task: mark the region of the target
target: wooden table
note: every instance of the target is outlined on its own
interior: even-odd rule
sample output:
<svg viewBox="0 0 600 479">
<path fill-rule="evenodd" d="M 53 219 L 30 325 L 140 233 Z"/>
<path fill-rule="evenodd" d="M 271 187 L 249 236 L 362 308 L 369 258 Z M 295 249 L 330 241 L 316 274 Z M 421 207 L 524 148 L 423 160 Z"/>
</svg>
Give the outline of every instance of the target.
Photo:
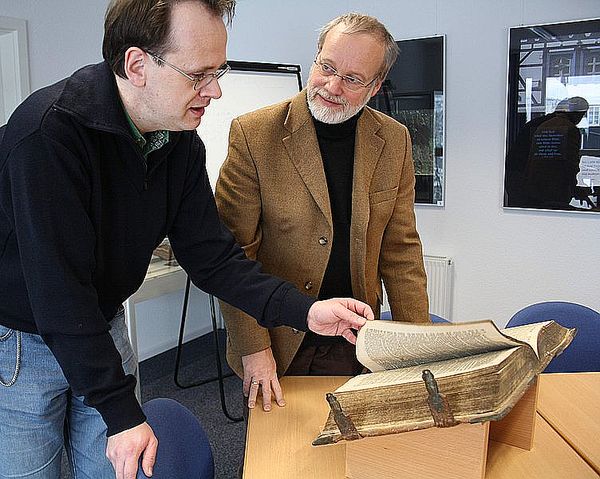
<svg viewBox="0 0 600 479">
<path fill-rule="evenodd" d="M 345 466 L 345 444 L 321 447 L 312 447 L 311 442 L 318 434 L 328 414 L 328 405 L 324 398 L 326 392 L 332 391 L 348 379 L 344 377 L 284 377 L 282 382 L 287 404 L 284 408 L 275 407 L 269 414 L 257 407 L 250 412 L 246 443 L 244 479 L 261 479 L 267 477 L 293 479 L 343 479 Z M 486 479 L 512 479 L 524 477 L 531 479 L 596 479 L 600 476 L 580 455 L 539 413 L 536 418 L 536 432 L 533 450 L 528 451 L 492 441 L 489 447 L 486 471 Z M 544 379 L 539 394 L 540 399 L 552 394 L 555 388 L 561 389 L 558 378 L 549 380 Z M 581 437 L 581 447 L 596 448 L 600 437 L 600 426 L 592 435 L 597 438 L 592 441 Z M 595 401 L 600 402 L 600 388 L 595 388 Z M 569 412 L 570 406 L 562 402 L 563 411 Z"/>
<path fill-rule="evenodd" d="M 540 392 L 537 409 L 540 414 L 565 441 L 569 443 L 586 462 L 600 475 L 600 373 L 579 373 L 577 374 L 550 374 L 542 375 L 540 385 Z"/>
</svg>

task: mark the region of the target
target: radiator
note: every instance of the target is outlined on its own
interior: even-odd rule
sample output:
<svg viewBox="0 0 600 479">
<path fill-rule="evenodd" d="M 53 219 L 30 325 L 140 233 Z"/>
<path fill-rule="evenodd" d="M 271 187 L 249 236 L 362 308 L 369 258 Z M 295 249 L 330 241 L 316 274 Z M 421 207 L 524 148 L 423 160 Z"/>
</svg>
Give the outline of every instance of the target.
<svg viewBox="0 0 600 479">
<path fill-rule="evenodd" d="M 427 278 L 427 291 L 429 299 L 429 306 L 430 312 L 451 321 L 453 288 L 453 262 L 451 258 L 440 256 L 424 255 L 424 262 Z M 384 299 L 382 307 L 382 311 L 389 311 L 390 309 L 388 298 L 384 287 Z"/>
</svg>

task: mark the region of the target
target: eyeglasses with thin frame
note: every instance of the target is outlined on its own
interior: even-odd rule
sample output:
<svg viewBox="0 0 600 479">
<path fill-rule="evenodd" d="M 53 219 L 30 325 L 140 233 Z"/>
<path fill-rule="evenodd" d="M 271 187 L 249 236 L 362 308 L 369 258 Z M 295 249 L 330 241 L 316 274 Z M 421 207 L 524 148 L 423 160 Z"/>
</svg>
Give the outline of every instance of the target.
<svg viewBox="0 0 600 479">
<path fill-rule="evenodd" d="M 322 76 L 329 77 L 333 76 L 338 77 L 342 80 L 343 85 L 348 89 L 354 91 L 358 91 L 363 88 L 367 88 L 371 86 L 379 77 L 377 76 L 373 79 L 367 83 L 353 76 L 349 75 L 343 75 L 339 74 L 337 70 L 332 66 L 327 63 L 322 62 L 317 58 L 313 61 L 320 69 Z"/>
<path fill-rule="evenodd" d="M 214 80 L 218 80 L 222 77 L 232 68 L 226 63 L 213 72 L 205 72 L 197 74 L 189 74 L 178 67 L 165 60 L 161 57 L 151 52 L 147 52 L 158 64 L 163 63 L 182 75 L 193 83 L 193 89 L 197 91 L 207 86 Z"/>
</svg>

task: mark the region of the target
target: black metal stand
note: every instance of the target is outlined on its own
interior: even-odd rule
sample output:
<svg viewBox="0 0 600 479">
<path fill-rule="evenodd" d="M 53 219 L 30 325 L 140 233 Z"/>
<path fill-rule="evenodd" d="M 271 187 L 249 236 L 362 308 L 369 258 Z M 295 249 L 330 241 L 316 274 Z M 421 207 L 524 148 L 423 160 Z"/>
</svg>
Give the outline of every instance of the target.
<svg viewBox="0 0 600 479">
<path fill-rule="evenodd" d="M 200 386 L 217 380 L 219 384 L 220 397 L 222 409 L 225 416 L 232 421 L 239 422 L 244 419 L 241 417 L 233 417 L 228 413 L 225 397 L 224 384 L 223 382 L 224 378 L 232 376 L 234 373 L 223 374 L 216 318 L 215 304 L 215 300 L 213 296 L 209 295 L 213 335 L 215 346 L 215 356 L 217 367 L 217 376 L 199 381 L 194 383 L 184 384 L 180 381 L 179 376 L 185 326 L 186 318 L 187 314 L 191 281 L 188 275 L 186 282 L 178 342 L 176 354 L 174 377 L 174 381 L 177 386 L 184 389 Z"/>
</svg>

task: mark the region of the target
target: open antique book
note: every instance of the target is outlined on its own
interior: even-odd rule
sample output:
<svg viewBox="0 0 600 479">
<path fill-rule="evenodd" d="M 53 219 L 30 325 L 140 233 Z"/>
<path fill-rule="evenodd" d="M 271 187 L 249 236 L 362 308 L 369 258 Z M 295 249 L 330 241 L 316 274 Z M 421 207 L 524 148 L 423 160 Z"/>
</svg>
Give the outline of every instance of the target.
<svg viewBox="0 0 600 479">
<path fill-rule="evenodd" d="M 500 330 L 490 321 L 449 324 L 419 324 L 390 321 L 368 321 L 358 334 L 356 350 L 359 361 L 372 372 L 354 377 L 327 397 L 331 410 L 322 433 L 313 441 L 313 445 L 331 444 L 343 440 L 350 440 L 433 427 L 446 427 L 465 422 L 480 422 L 500 419 L 506 415 L 526 391 L 530 384 L 552 359 L 569 345 L 575 334 L 575 329 L 567 329 L 552 321 L 537 323 Z"/>
</svg>

